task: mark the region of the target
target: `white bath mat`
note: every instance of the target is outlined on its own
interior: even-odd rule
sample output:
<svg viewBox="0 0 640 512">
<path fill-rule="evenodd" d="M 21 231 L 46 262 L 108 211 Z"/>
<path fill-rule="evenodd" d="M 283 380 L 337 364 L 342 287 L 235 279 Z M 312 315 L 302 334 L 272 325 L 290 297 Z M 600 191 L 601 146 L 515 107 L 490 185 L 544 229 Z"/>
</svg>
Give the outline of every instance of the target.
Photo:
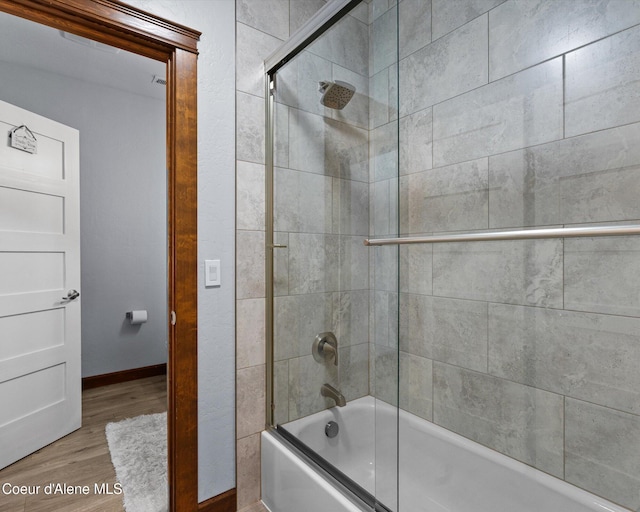
<svg viewBox="0 0 640 512">
<path fill-rule="evenodd" d="M 166 512 L 168 508 L 167 463 L 167 447 L 166 412 L 157 414 L 145 415 L 107 424 L 105 430 L 108 444 L 117 479 L 122 486 L 125 512 Z"/>
</svg>

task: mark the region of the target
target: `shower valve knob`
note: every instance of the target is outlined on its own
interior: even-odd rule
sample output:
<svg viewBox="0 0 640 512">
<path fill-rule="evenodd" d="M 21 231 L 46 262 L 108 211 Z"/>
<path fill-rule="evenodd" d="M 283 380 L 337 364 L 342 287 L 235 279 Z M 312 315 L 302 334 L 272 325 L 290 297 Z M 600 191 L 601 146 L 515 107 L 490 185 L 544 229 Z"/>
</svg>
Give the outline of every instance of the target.
<svg viewBox="0 0 640 512">
<path fill-rule="evenodd" d="M 338 366 L 338 343 L 334 334 L 330 332 L 325 332 L 317 335 L 313 343 L 312 350 L 312 354 L 315 360 L 320 363 L 325 363 L 333 360 L 334 365 Z"/>
</svg>

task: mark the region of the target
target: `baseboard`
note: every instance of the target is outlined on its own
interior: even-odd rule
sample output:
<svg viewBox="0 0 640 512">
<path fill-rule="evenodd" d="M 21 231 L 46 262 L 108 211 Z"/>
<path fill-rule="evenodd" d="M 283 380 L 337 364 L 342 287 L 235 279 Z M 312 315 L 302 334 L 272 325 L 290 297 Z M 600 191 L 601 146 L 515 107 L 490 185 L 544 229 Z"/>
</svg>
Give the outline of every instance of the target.
<svg viewBox="0 0 640 512">
<path fill-rule="evenodd" d="M 198 512 L 236 512 L 236 489 L 235 488 L 218 495 L 198 504 Z"/>
<path fill-rule="evenodd" d="M 167 371 L 167 364 L 161 364 L 126 370 L 82 378 L 82 389 L 85 390 L 108 385 L 130 381 L 160 375 L 166 375 Z"/>
</svg>

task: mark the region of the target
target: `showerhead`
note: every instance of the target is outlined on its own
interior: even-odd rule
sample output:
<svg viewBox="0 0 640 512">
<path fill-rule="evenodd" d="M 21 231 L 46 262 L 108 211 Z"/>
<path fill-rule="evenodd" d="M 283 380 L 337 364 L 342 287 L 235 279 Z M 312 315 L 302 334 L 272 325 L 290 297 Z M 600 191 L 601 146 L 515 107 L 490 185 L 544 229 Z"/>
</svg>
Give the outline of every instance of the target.
<svg viewBox="0 0 640 512">
<path fill-rule="evenodd" d="M 325 81 L 319 82 L 319 91 L 323 93 L 321 99 L 321 104 L 329 108 L 340 110 L 344 108 L 352 98 L 356 91 L 356 88 L 352 85 L 346 82 L 337 80 L 333 82 L 327 82 Z"/>
</svg>

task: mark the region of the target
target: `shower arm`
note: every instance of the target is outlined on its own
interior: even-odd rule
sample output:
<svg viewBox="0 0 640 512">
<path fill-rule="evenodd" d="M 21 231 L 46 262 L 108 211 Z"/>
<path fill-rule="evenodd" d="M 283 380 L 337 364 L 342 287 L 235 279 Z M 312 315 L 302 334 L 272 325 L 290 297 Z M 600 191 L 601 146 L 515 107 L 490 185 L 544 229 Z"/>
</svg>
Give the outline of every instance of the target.
<svg viewBox="0 0 640 512">
<path fill-rule="evenodd" d="M 522 240 L 553 238 L 569 238 L 615 236 L 640 235 L 640 224 L 630 224 L 628 225 L 562 228 L 528 229 L 470 233 L 443 235 L 435 235 L 416 237 L 407 237 L 372 239 L 364 239 L 364 246 L 375 246 L 417 244 L 447 243 L 462 242 Z"/>
</svg>

